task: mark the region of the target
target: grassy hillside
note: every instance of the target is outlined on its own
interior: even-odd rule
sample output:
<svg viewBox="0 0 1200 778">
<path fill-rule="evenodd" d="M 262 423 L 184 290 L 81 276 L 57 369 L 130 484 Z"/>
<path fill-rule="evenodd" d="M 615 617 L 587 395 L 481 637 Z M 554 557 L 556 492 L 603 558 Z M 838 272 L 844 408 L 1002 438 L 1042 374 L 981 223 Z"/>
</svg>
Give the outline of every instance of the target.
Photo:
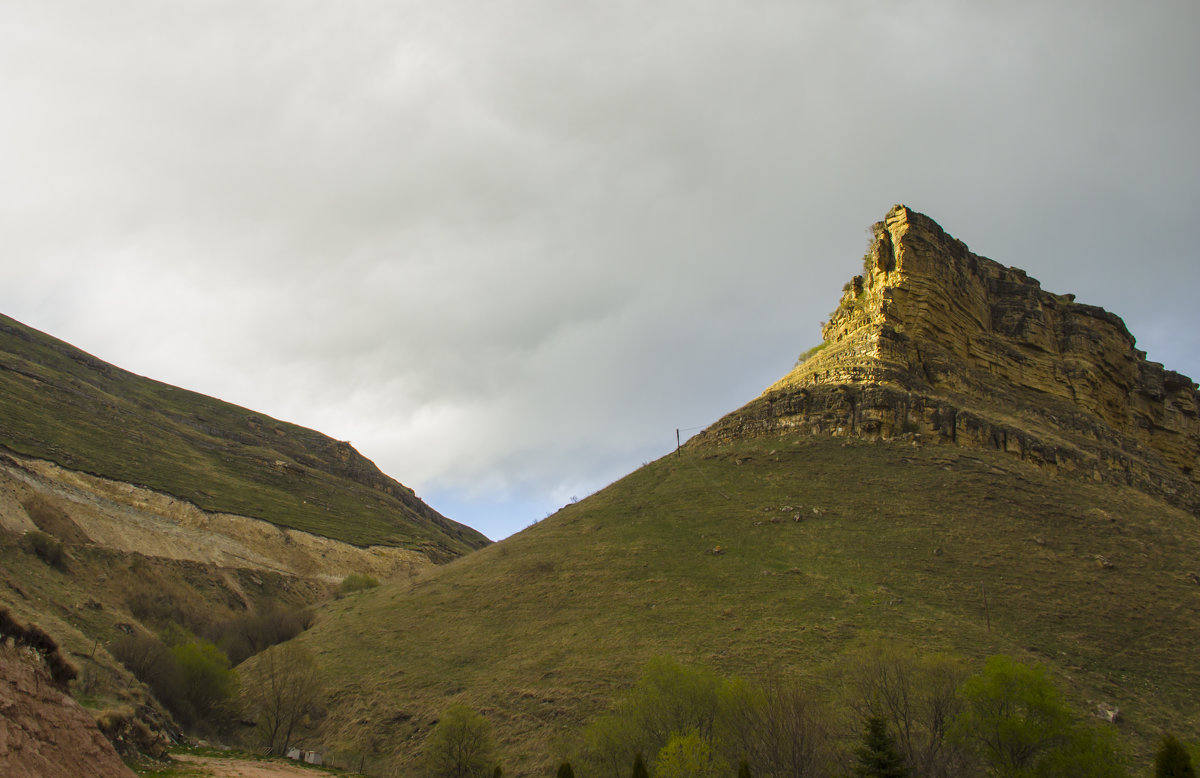
<svg viewBox="0 0 1200 778">
<path fill-rule="evenodd" d="M 1145 757 L 1162 728 L 1194 733 L 1200 725 L 1200 668 L 1194 651 L 1200 628 L 1200 520 L 1133 490 L 1054 476 L 1000 453 L 790 435 L 752 440 L 720 447 L 689 445 L 509 539 L 434 571 L 414 584 L 395 584 L 334 603 L 301 639 L 318 653 L 331 689 L 325 743 L 365 757 L 379 771 L 408 769 L 432 723 L 454 701 L 485 712 L 501 741 L 506 775 L 551 774 L 560 740 L 576 731 L 634 679 L 646 658 L 663 653 L 724 673 L 752 677 L 797 672 L 834 695 L 842 658 L 880 638 L 959 654 L 975 663 L 997 652 L 1047 663 L 1076 708 L 1089 711 L 1101 700 L 1122 709 L 1122 733 Z"/>
<path fill-rule="evenodd" d="M 243 515 L 353 543 L 399 545 L 423 551 L 439 562 L 487 544 L 481 533 L 445 518 L 419 500 L 409 489 L 383 474 L 352 447 L 308 429 L 281 422 L 243 408 L 131 374 L 6 317 L 0 316 L 0 445 L 19 453 L 50 460 L 68 468 L 141 485 L 188 500 L 207 510 Z"/>
</svg>

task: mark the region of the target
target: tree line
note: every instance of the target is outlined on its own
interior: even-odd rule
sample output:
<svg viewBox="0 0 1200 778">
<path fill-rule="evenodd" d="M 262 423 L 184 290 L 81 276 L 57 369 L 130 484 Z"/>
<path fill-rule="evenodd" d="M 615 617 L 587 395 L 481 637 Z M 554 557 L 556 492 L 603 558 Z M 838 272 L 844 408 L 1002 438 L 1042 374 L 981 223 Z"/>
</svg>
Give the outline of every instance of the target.
<svg viewBox="0 0 1200 778">
<path fill-rule="evenodd" d="M 919 654 L 897 646 L 880 645 L 852 659 L 843 680 L 844 693 L 836 707 L 798 679 L 781 677 L 753 682 L 727 677 L 662 656 L 648 661 L 635 685 L 584 728 L 568 758 L 559 763 L 557 777 L 652 778 L 850 778 L 1126 778 L 1132 766 L 1114 724 L 1073 711 L 1043 665 L 993 655 L 975 673 L 959 658 L 942 654 Z M 425 747 L 427 775 L 467 778 L 499 774 L 486 719 L 458 705 L 435 729 Z M 1153 766 L 1155 778 L 1195 778 L 1190 747 L 1169 734 L 1164 736 Z"/>
</svg>

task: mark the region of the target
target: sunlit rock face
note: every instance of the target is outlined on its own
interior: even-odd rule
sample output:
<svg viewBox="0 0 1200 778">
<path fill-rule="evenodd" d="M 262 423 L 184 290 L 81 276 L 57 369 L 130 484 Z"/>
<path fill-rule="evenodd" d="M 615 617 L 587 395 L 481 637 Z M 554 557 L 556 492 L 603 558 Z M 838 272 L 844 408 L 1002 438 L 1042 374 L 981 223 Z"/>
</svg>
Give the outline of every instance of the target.
<svg viewBox="0 0 1200 778">
<path fill-rule="evenodd" d="M 908 436 L 917 441 L 1000 448 L 1040 465 L 1104 481 L 1126 483 L 1195 510 L 1200 509 L 1200 419 L 1196 383 L 1147 359 L 1119 317 L 1100 308 L 1075 302 L 1074 296 L 1049 293 L 1023 271 L 974 254 L 930 218 L 898 204 L 875 226 L 862 273 L 847 284 L 839 305 L 823 328 L 824 344 L 755 401 L 714 425 L 705 435 L 710 439 L 790 430 L 886 439 Z"/>
</svg>

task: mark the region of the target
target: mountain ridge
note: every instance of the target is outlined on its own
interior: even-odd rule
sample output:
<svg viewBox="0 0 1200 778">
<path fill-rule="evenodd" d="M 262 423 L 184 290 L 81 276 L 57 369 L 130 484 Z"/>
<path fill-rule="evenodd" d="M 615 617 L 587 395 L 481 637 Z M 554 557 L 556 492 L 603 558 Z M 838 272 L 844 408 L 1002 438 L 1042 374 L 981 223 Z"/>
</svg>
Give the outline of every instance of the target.
<svg viewBox="0 0 1200 778">
<path fill-rule="evenodd" d="M 440 563 L 491 542 L 480 533 L 445 517 L 420 500 L 410 488 L 387 476 L 346 442 L 229 403 L 133 374 L 0 314 L 0 446 L 20 455 L 48 460 L 64 468 L 152 489 L 191 502 L 203 510 L 246 516 L 360 545 L 396 545 L 418 550 Z"/>
<path fill-rule="evenodd" d="M 872 241 L 864 260 L 864 272 L 847 283 L 839 305 L 823 328 L 824 344 L 753 401 L 701 433 L 716 438 L 803 426 L 815 433 L 887 438 L 909 433 L 930 441 L 999 449 L 1051 469 L 1146 490 L 1194 512 L 1200 512 L 1200 394 L 1193 379 L 1147 360 L 1120 317 L 1099 307 L 1075 302 L 1074 296 L 1048 293 L 1028 273 L 974 254 L 929 217 L 899 204 L 872 227 Z"/>
</svg>

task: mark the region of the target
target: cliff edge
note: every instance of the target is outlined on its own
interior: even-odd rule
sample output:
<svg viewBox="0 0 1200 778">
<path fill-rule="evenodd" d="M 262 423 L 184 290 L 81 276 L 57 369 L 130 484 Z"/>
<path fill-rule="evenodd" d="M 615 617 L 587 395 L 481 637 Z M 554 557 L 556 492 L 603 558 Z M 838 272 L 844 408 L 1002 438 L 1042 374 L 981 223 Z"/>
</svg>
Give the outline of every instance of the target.
<svg viewBox="0 0 1200 778">
<path fill-rule="evenodd" d="M 977 255 L 928 217 L 898 204 L 874 228 L 863 271 L 846 285 L 839 305 L 823 328 L 824 342 L 758 399 L 714 424 L 699 439 L 708 441 L 787 430 L 887 439 L 910 435 L 915 442 L 936 442 L 1001 449 L 1045 467 L 1097 480 L 1130 485 L 1198 513 L 1200 509 L 1200 395 L 1193 380 L 1147 360 L 1120 318 L 1098 307 L 1075 302 L 1074 296 L 1049 293 L 1023 271 Z"/>
</svg>

